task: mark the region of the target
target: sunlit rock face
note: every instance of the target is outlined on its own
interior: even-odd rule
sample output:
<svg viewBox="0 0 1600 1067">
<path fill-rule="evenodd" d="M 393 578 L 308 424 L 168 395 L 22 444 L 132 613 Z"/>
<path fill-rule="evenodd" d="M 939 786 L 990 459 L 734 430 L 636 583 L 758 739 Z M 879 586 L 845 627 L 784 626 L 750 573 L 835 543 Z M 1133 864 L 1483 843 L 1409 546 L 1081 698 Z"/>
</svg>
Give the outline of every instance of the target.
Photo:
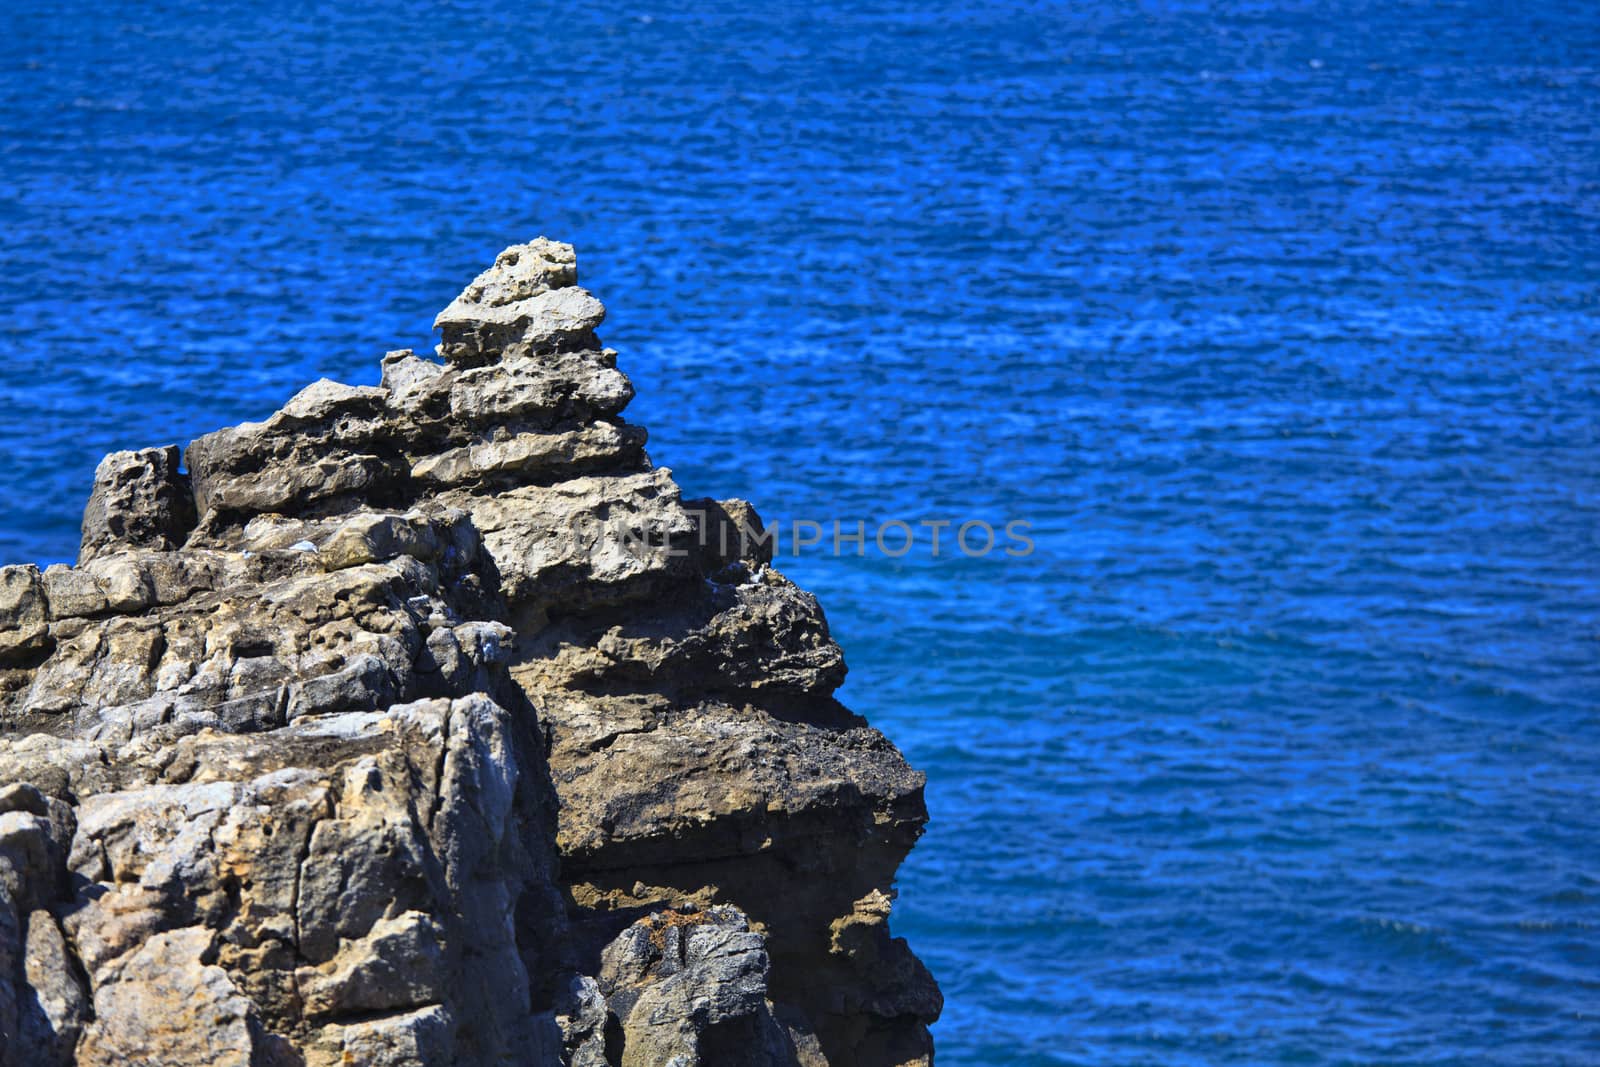
<svg viewBox="0 0 1600 1067">
<path fill-rule="evenodd" d="M 389 352 L 379 388 L 315 382 L 270 417 L 172 447 L 113 453 L 98 468 L 77 566 L 0 568 L 0 1067 L 65 1064 L 260 1065 L 899 1065 L 932 1063 L 927 1027 L 942 1007 L 934 980 L 888 926 L 894 873 L 924 826 L 923 781 L 886 739 L 832 699 L 846 668 L 817 602 L 773 569 L 755 509 L 742 501 L 684 500 L 669 471 L 651 466 L 642 430 L 621 418 L 633 390 L 595 334 L 605 310 L 578 282 L 572 247 L 542 239 L 508 249 L 439 316 L 439 358 Z"/>
</svg>

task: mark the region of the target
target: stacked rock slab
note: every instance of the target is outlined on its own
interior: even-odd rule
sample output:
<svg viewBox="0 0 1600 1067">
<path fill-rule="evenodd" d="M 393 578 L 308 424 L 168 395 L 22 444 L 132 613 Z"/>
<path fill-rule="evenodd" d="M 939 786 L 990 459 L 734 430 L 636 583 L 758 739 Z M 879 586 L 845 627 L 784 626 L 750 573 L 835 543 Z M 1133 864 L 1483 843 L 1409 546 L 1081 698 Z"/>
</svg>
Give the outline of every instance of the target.
<svg viewBox="0 0 1600 1067">
<path fill-rule="evenodd" d="M 390 352 L 378 388 L 316 382 L 267 419 L 212 433 L 188 446 L 109 455 L 97 472 L 77 566 L 0 568 L 0 1067 L 78 1064 L 243 1065 L 900 1065 L 932 1063 L 928 1026 L 942 1006 L 934 980 L 887 925 L 894 872 L 924 826 L 923 781 L 886 739 L 833 700 L 845 668 L 817 602 L 773 569 L 756 513 L 743 501 L 684 501 L 669 472 L 649 463 L 642 431 L 620 417 L 633 391 L 595 335 L 604 308 L 577 284 L 573 249 L 544 239 L 507 250 L 438 317 L 443 361 Z"/>
</svg>

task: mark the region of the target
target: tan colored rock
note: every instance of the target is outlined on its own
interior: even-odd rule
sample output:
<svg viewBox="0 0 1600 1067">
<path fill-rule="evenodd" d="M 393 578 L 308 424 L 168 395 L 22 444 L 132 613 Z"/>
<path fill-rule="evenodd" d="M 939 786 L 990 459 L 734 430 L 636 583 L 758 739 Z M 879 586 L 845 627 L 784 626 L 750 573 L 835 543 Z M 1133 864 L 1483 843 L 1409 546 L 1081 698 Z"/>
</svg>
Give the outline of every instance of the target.
<svg viewBox="0 0 1600 1067">
<path fill-rule="evenodd" d="M 95 1018 L 77 1052 L 80 1067 L 121 1067 L 135 1063 L 158 1063 L 165 1067 L 251 1067 L 262 1050 L 254 1006 L 245 998 L 222 968 L 201 961 L 213 948 L 215 934 L 203 928 L 191 927 L 154 934 L 131 951 L 100 983 L 94 995 Z"/>
<path fill-rule="evenodd" d="M 394 559 L 400 555 L 422 560 L 434 559 L 440 551 L 440 537 L 430 523 L 418 516 L 412 517 L 370 513 L 359 513 L 340 524 L 318 549 L 324 566 L 335 569 Z"/>
</svg>

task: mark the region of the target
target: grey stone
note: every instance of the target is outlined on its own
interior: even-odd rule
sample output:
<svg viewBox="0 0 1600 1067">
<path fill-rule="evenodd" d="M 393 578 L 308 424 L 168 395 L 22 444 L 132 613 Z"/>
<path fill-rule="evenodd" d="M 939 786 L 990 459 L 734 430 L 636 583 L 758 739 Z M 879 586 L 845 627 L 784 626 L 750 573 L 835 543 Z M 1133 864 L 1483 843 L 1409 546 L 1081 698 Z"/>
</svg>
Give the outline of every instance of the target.
<svg viewBox="0 0 1600 1067">
<path fill-rule="evenodd" d="M 650 465 L 643 430 L 619 420 L 633 389 L 594 334 L 604 310 L 577 282 L 571 247 L 543 240 L 508 250 L 439 317 L 446 363 L 390 352 L 378 388 L 316 382 L 265 419 L 205 435 L 187 448 L 188 486 L 173 448 L 114 454 L 100 468 L 78 567 L 0 567 L 0 987 L 0 1064 L 249 1064 L 253 1067 L 672 1064 L 904 1067 L 932 1062 L 927 1027 L 942 1007 L 936 984 L 888 924 L 894 873 L 924 825 L 923 780 L 888 741 L 833 699 L 846 667 L 818 602 L 774 570 L 756 510 L 744 501 L 685 500 L 670 471 Z"/>
<path fill-rule="evenodd" d="M 81 544 L 78 561 L 80 565 L 101 554 L 127 548 L 173 550 L 181 547 L 198 520 L 188 477 L 180 471 L 181 455 L 176 445 L 161 448 L 111 453 L 100 462 L 95 473 L 94 487 L 83 516 Z"/>
<path fill-rule="evenodd" d="M 25 662 L 48 650 L 52 643 L 47 624 L 49 610 L 39 569 L 32 565 L 0 566 L 0 667 L 17 662 Z"/>
<path fill-rule="evenodd" d="M 435 319 L 435 328 L 442 331 L 441 353 L 454 362 L 469 365 L 491 362 L 513 344 L 535 353 L 577 347 L 593 342 L 593 331 L 604 319 L 604 308 L 592 295 L 576 287 L 576 256 L 571 246 L 541 238 L 528 244 L 505 249 L 497 258 L 493 267 L 479 276 Z"/>
<path fill-rule="evenodd" d="M 51 913 L 40 908 L 29 915 L 25 942 L 24 973 L 28 993 L 23 1000 L 19 1024 L 22 1047 L 30 1049 L 30 1063 L 45 1067 L 72 1064 L 77 1043 L 90 1017 L 90 1006 L 69 947 Z"/>
<path fill-rule="evenodd" d="M 657 913 L 624 931 L 603 953 L 597 984 L 623 1034 L 621 1067 L 650 1067 L 671 1063 L 685 1067 L 767 1067 L 795 1063 L 792 1044 L 770 1009 L 767 986 L 770 964 L 764 941 L 735 907 L 722 906 L 709 909 Z"/>
</svg>

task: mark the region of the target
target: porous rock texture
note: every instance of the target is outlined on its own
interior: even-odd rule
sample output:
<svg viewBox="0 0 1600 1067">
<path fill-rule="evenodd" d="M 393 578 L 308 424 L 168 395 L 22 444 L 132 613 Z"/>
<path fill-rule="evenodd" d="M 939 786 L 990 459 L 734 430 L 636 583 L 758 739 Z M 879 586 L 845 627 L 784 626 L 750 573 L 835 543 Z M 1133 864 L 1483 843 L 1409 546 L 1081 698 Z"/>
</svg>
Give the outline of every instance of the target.
<svg viewBox="0 0 1600 1067">
<path fill-rule="evenodd" d="M 442 362 L 399 351 L 384 357 L 381 387 L 313 383 L 266 420 L 215 432 L 188 446 L 112 454 L 98 468 L 77 566 L 0 568 L 0 1067 L 287 1065 L 899 1065 L 932 1063 L 928 1026 L 942 1007 L 935 981 L 888 925 L 894 872 L 924 826 L 923 781 L 887 740 L 832 698 L 846 668 L 816 600 L 774 570 L 757 514 L 743 501 L 684 501 L 669 473 L 646 458 L 643 431 L 620 418 L 633 390 L 595 336 L 604 308 L 577 284 L 572 248 L 542 239 L 508 249 L 439 316 Z"/>
</svg>

